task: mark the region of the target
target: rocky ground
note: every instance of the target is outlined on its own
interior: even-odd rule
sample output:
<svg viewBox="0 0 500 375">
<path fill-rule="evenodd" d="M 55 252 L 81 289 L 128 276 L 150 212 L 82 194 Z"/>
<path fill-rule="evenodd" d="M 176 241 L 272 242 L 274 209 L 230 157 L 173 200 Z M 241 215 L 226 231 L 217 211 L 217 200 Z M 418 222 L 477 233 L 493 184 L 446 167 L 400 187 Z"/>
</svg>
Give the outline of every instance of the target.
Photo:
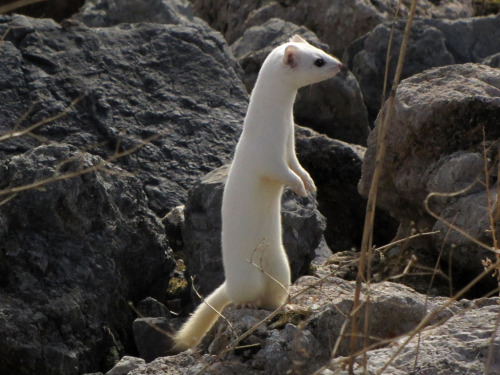
<svg viewBox="0 0 500 375">
<path fill-rule="evenodd" d="M 166 0 L 89 0 L 80 3 L 53 0 L 18 10 L 24 14 L 0 15 L 0 348 L 0 374 L 345 374 L 352 353 L 350 321 L 366 202 L 375 163 L 387 46 L 396 2 L 389 0 L 306 1 Z M 402 82 L 397 92 L 380 182 L 370 285 L 364 286 L 358 324 L 366 334 L 355 343 L 359 351 L 353 365 L 353 373 L 384 374 L 500 374 L 498 279 L 483 271 L 488 262 L 495 263 L 496 236 L 500 228 L 498 194 L 500 119 L 500 17 L 466 0 L 420 1 L 410 37 Z M 284 240 L 291 263 L 294 282 L 289 309 L 275 312 L 228 308 L 197 349 L 168 357 L 169 334 L 200 300 L 190 286 L 205 296 L 223 280 L 220 252 L 220 206 L 227 168 L 239 135 L 250 91 L 266 53 L 295 33 L 340 57 L 346 68 L 332 80 L 301 90 L 295 106 L 297 153 L 318 186 L 318 195 L 301 198 L 286 190 L 283 199 Z M 396 22 L 388 73 L 393 76 L 405 20 Z M 411 1 L 401 1 L 400 16 L 407 16 Z M 235 349 L 235 338 L 251 329 Z"/>
</svg>

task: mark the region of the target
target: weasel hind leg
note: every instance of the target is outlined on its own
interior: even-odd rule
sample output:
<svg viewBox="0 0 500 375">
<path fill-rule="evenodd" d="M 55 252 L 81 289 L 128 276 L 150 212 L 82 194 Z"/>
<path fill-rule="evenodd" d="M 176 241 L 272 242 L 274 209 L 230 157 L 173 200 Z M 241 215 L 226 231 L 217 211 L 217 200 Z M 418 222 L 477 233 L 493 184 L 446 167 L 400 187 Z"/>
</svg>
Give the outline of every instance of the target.
<svg viewBox="0 0 500 375">
<path fill-rule="evenodd" d="M 266 290 L 262 298 L 262 307 L 271 310 L 275 310 L 283 304 L 286 303 L 289 297 L 289 287 L 291 283 L 291 274 L 288 261 L 284 249 L 280 252 L 274 252 L 279 256 L 273 259 L 272 270 L 266 277 Z"/>
<path fill-rule="evenodd" d="M 226 273 L 226 282 L 228 295 L 237 308 L 256 308 L 262 306 L 262 298 L 266 291 L 265 290 L 266 284 L 264 279 L 265 275 L 253 265 L 246 263 L 239 270 L 233 269 Z"/>
</svg>

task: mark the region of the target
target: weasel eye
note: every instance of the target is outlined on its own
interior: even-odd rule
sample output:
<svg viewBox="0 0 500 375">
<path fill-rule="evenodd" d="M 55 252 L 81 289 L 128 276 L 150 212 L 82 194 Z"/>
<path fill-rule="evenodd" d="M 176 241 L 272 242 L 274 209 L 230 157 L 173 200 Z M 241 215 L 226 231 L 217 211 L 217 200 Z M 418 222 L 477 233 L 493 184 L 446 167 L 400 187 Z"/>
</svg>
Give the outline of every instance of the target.
<svg viewBox="0 0 500 375">
<path fill-rule="evenodd" d="M 314 65 L 318 67 L 322 67 L 325 63 L 324 59 L 323 58 L 319 58 L 314 61 Z"/>
</svg>

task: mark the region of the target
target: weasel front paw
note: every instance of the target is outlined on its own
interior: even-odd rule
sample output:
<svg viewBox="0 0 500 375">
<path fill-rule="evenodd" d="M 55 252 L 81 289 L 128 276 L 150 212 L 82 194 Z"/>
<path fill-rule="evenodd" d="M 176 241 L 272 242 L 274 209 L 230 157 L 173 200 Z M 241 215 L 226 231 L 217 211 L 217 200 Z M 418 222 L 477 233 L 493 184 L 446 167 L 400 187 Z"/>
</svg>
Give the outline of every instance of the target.
<svg viewBox="0 0 500 375">
<path fill-rule="evenodd" d="M 317 189 L 314 182 L 308 173 L 306 171 L 306 174 L 302 176 L 302 180 L 306 190 L 310 192 L 316 192 Z"/>
<path fill-rule="evenodd" d="M 302 180 L 299 179 L 298 182 L 293 185 L 290 186 L 290 187 L 296 194 L 300 196 L 305 197 L 307 196 L 307 192 L 306 187 L 302 181 Z"/>
</svg>

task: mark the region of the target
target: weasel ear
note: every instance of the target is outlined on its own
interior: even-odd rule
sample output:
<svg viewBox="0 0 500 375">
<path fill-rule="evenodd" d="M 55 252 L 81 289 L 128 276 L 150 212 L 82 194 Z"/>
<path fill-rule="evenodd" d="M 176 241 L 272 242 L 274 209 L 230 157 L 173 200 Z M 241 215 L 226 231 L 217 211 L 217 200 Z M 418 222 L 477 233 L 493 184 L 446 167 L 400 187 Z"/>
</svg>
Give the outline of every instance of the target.
<svg viewBox="0 0 500 375">
<path fill-rule="evenodd" d="M 284 64 L 289 66 L 292 68 L 296 67 L 299 63 L 299 57 L 300 53 L 299 48 L 293 45 L 288 45 L 285 49 L 283 60 Z"/>
<path fill-rule="evenodd" d="M 290 38 L 289 42 L 302 43 L 307 43 L 307 41 L 305 40 L 297 34 L 296 34 L 291 38 Z"/>
</svg>

